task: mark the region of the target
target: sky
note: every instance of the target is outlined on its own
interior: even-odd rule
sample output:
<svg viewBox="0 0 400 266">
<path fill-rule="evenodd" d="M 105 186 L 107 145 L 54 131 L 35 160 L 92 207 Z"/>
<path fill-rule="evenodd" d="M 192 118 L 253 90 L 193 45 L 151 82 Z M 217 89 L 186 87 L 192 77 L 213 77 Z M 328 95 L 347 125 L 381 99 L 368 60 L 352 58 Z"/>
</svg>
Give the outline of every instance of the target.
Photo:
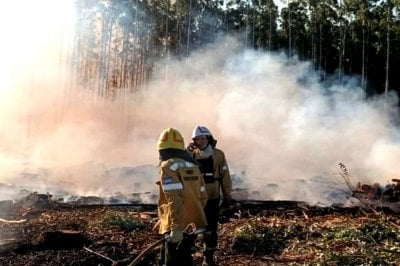
<svg viewBox="0 0 400 266">
<path fill-rule="evenodd" d="M 286 1 L 282 0 L 274 0 L 275 5 L 277 5 L 280 10 L 281 8 L 287 6 Z"/>
<path fill-rule="evenodd" d="M 389 95 L 387 101 L 380 96 L 366 101 L 356 77 L 345 77 L 342 82 L 320 83 L 309 62 L 301 62 L 294 58 L 288 61 L 286 55 L 242 49 L 235 38 L 226 36 L 207 49 L 196 51 L 185 61 L 173 60 L 161 63 L 152 80 L 135 95 L 121 99 L 118 103 L 105 101 L 84 88 L 69 88 L 69 79 L 65 64 L 73 38 L 72 30 L 74 16 L 67 0 L 64 6 L 52 5 L 45 1 L 38 2 L 49 8 L 37 21 L 26 13 L 21 18 L 21 24 L 13 24 L 13 30 L 2 21 L 0 28 L 9 37 L 2 40 L 0 52 L 4 59 L 0 63 L 1 72 L 0 85 L 0 178 L 2 197 L 14 197 L 17 185 L 47 193 L 67 192 L 72 194 L 101 196 L 113 194 L 152 191 L 156 189 L 158 156 L 156 142 L 162 130 L 169 127 L 178 128 L 188 144 L 193 127 L 200 125 L 207 126 L 218 141 L 218 147 L 225 152 L 232 175 L 242 180 L 240 186 L 260 191 L 259 199 L 304 200 L 312 203 L 341 201 L 343 197 L 338 189 L 344 185 L 338 163 L 345 164 L 355 184 L 358 181 L 386 185 L 400 173 L 400 135 L 396 105 L 398 101 L 395 95 Z M 0 20 L 19 7 L 15 5 L 2 10 Z M 61 7 L 65 11 L 63 16 L 58 16 Z M 40 11 L 40 6 L 31 5 Z"/>
</svg>

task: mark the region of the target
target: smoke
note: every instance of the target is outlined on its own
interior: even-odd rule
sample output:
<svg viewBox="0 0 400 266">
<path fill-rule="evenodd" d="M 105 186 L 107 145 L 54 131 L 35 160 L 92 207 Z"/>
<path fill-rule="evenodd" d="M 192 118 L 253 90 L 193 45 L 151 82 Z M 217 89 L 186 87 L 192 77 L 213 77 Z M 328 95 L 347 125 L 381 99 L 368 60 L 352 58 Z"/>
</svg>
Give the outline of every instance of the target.
<svg viewBox="0 0 400 266">
<path fill-rule="evenodd" d="M 357 181 L 369 183 L 379 182 L 384 185 L 390 182 L 400 170 L 399 157 L 399 129 L 394 124 L 398 98 L 391 93 L 386 100 L 382 96 L 367 100 L 356 77 L 345 77 L 341 83 L 333 81 L 329 84 L 320 82 L 318 75 L 312 71 L 310 63 L 287 59 L 283 54 L 272 54 L 240 49 L 234 39 L 227 38 L 214 46 L 192 55 L 187 61 L 174 63 L 169 66 L 169 75 L 152 84 L 143 97 L 145 105 L 156 105 L 161 112 L 171 114 L 166 117 L 159 114 L 151 119 L 164 126 L 173 125 L 183 130 L 188 137 L 194 125 L 207 125 L 219 141 L 217 146 L 224 150 L 233 173 L 241 174 L 247 187 L 260 191 L 259 199 L 286 199 L 303 200 L 311 202 L 342 201 L 335 189 L 344 189 L 338 163 L 345 163 L 355 185 Z M 156 103 L 152 102 L 154 98 L 159 99 Z"/>
<path fill-rule="evenodd" d="M 341 185 L 338 164 L 344 162 L 355 181 L 387 183 L 399 173 L 400 163 L 399 129 L 393 123 L 393 115 L 396 111 L 397 98 L 390 94 L 387 101 L 380 97 L 366 100 L 356 78 L 344 78 L 341 83 L 322 84 L 308 62 L 300 62 L 294 58 L 289 61 L 284 55 L 259 52 L 243 49 L 234 38 L 227 37 L 209 47 L 194 53 L 188 59 L 159 62 L 154 79 L 144 88 L 131 97 L 119 95 L 114 102 L 101 99 L 85 88 L 70 88 L 65 61 L 72 47 L 71 18 L 55 23 L 60 18 L 52 16 L 40 28 L 43 33 L 30 35 L 34 47 L 25 52 L 26 44 L 18 49 L 24 50 L 25 57 L 19 58 L 13 44 L 21 42 L 17 33 L 6 46 L 2 46 L 1 54 L 12 55 L 0 65 L 7 74 L 0 80 L 0 180 L 8 191 L 16 185 L 43 192 L 57 193 L 61 191 L 79 195 L 108 195 L 156 190 L 158 155 L 155 144 L 160 133 L 166 127 L 178 128 L 188 144 L 192 129 L 198 125 L 208 126 L 218 141 L 218 146 L 225 152 L 232 174 L 243 182 L 238 185 L 259 191 L 258 199 L 289 199 L 316 202 L 340 200 L 331 186 Z M 40 25 L 34 25 L 31 31 L 38 30 Z"/>
</svg>

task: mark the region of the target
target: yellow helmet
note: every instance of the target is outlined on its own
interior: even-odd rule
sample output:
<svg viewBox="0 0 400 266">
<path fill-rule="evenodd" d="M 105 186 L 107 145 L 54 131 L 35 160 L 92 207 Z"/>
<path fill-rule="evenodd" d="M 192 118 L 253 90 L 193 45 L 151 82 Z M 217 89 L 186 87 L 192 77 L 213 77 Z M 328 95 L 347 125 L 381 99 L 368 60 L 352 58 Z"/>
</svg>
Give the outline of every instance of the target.
<svg viewBox="0 0 400 266">
<path fill-rule="evenodd" d="M 174 149 L 185 150 L 184 140 L 181 134 L 178 130 L 171 128 L 170 128 L 163 130 L 163 131 L 160 135 L 157 145 L 157 149 L 159 150 L 168 149 Z"/>
</svg>

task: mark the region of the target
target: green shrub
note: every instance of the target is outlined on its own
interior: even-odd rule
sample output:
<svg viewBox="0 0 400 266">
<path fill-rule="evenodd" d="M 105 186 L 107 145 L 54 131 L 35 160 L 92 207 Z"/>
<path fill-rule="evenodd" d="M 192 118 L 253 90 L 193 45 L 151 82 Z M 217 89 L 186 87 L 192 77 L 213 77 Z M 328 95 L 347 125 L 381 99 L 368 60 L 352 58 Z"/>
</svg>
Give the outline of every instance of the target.
<svg viewBox="0 0 400 266">
<path fill-rule="evenodd" d="M 115 226 L 122 230 L 126 232 L 129 232 L 141 230 L 145 228 L 146 224 L 131 217 L 124 216 L 115 214 L 107 214 L 104 218 L 102 222 L 103 225 Z"/>
<path fill-rule="evenodd" d="M 240 253 L 250 254 L 257 255 L 269 255 L 280 254 L 287 244 L 286 233 L 284 228 L 278 227 L 273 227 L 265 226 L 255 223 L 251 223 L 240 227 L 235 230 L 234 235 L 232 249 Z"/>
<path fill-rule="evenodd" d="M 397 232 L 391 227 L 387 225 L 382 221 L 377 220 L 379 221 L 371 221 L 363 225 L 359 228 L 360 232 L 368 239 L 372 242 L 375 242 L 380 243 L 384 241 L 390 241 L 388 242 L 398 241 L 400 240 L 398 236 L 398 232 Z"/>
</svg>

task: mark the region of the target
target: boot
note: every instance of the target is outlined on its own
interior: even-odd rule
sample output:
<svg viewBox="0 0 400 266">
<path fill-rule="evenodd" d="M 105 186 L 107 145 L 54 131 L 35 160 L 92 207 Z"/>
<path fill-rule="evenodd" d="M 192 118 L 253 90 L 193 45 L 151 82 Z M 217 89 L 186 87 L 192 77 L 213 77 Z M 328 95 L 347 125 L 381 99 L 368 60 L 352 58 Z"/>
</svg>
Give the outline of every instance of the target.
<svg viewBox="0 0 400 266">
<path fill-rule="evenodd" d="M 212 251 L 205 251 L 204 254 L 202 266 L 217 266 L 216 262 L 215 264 L 214 256 L 214 252 Z"/>
</svg>

